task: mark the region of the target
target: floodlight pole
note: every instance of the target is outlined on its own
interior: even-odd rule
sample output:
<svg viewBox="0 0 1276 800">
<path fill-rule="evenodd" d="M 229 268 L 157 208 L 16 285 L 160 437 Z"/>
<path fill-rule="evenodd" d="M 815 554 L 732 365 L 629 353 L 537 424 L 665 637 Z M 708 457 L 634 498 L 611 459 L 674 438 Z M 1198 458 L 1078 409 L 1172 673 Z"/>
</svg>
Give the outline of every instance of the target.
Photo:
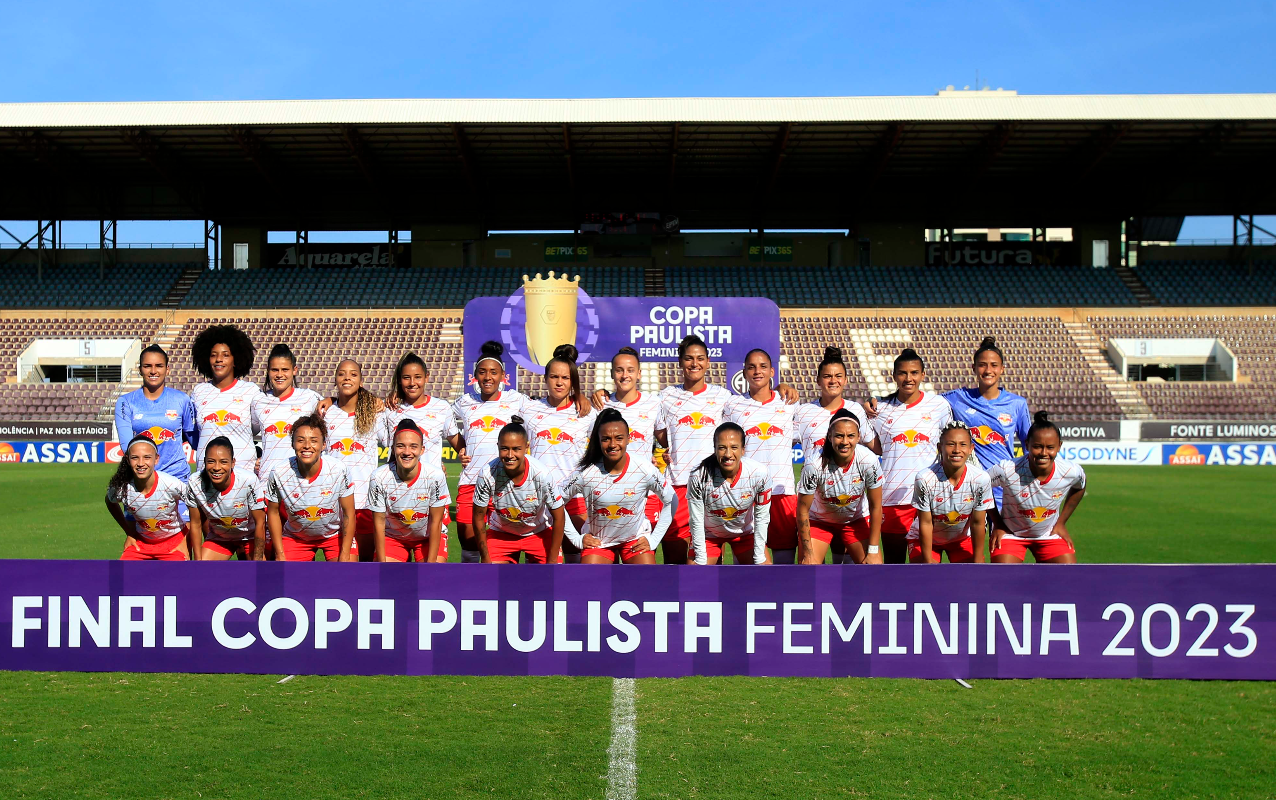
<svg viewBox="0 0 1276 800">
<path fill-rule="evenodd" d="M 204 223 L 206 263 L 206 268 L 217 270 L 221 268 L 221 251 L 219 246 L 220 238 L 220 226 L 215 220 L 205 219 Z"/>
</svg>

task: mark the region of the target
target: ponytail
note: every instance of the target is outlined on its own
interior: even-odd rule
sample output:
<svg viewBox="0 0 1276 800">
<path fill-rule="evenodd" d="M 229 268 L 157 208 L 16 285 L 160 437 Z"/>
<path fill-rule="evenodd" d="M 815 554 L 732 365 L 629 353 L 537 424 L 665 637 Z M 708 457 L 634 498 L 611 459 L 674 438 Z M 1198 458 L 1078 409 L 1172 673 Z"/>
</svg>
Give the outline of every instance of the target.
<svg viewBox="0 0 1276 800">
<path fill-rule="evenodd" d="M 720 468 L 716 456 L 716 449 L 719 438 L 723 433 L 735 432 L 741 437 L 742 448 L 747 442 L 747 437 L 742 427 L 734 422 L 728 421 L 719 425 L 714 431 L 713 442 L 714 450 L 694 468 L 702 481 L 711 481 L 712 477 Z"/>
<path fill-rule="evenodd" d="M 225 447 L 231 451 L 233 462 L 234 456 L 234 449 L 231 440 L 225 436 L 217 436 L 207 443 L 205 450 L 205 455 L 215 447 Z M 211 494 L 215 491 L 211 480 L 208 476 L 206 466 L 200 465 L 200 469 L 199 474 L 201 487 L 205 494 Z"/>
<path fill-rule="evenodd" d="M 1056 424 L 1050 421 L 1048 412 L 1044 410 L 1040 410 L 1035 413 L 1033 419 L 1033 423 L 1029 429 L 1027 435 L 1027 440 L 1030 442 L 1035 433 L 1049 430 L 1054 432 L 1062 444 L 1063 438 L 1060 430 Z"/>
<path fill-rule="evenodd" d="M 986 352 L 995 352 L 1004 366 L 1005 358 L 1003 353 L 996 343 L 995 337 L 989 336 L 983 339 L 974 354 L 973 362 L 977 362 L 980 355 Z"/>
<path fill-rule="evenodd" d="M 292 367 L 296 367 L 296 358 L 293 352 L 287 344 L 280 343 L 273 346 L 269 354 L 267 361 L 267 373 L 263 383 L 263 388 L 268 394 L 271 387 L 269 375 L 269 368 L 270 362 L 277 358 L 284 358 L 288 359 Z M 297 386 L 295 376 L 294 377 L 294 389 Z"/>
<path fill-rule="evenodd" d="M 118 495 L 122 501 L 124 489 L 128 483 L 132 482 L 136 476 L 128 459 L 128 453 L 133 445 L 142 442 L 151 446 L 158 453 L 158 448 L 152 440 L 144 435 L 137 435 L 132 438 L 123 449 L 120 463 L 108 483 L 108 497 L 114 497 Z"/>
<path fill-rule="evenodd" d="M 550 366 L 555 363 L 564 364 L 568 369 L 571 389 L 569 397 L 574 400 L 581 396 L 581 385 L 577 361 L 579 354 L 577 348 L 570 344 L 563 344 L 554 349 L 552 358 L 546 363 L 544 375 L 548 378 Z"/>
<path fill-rule="evenodd" d="M 525 421 L 521 416 L 513 415 L 510 422 L 506 424 L 500 429 L 497 439 L 498 441 L 507 434 L 519 435 L 527 442 L 529 438 L 525 425 Z"/>
<path fill-rule="evenodd" d="M 616 422 L 622 422 L 628 432 L 629 426 L 623 415 L 615 408 L 604 408 L 598 415 L 590 435 L 589 441 L 584 453 L 578 463 L 579 467 L 585 467 L 591 464 L 601 464 L 603 460 L 600 439 L 600 431 L 604 425 Z"/>
</svg>

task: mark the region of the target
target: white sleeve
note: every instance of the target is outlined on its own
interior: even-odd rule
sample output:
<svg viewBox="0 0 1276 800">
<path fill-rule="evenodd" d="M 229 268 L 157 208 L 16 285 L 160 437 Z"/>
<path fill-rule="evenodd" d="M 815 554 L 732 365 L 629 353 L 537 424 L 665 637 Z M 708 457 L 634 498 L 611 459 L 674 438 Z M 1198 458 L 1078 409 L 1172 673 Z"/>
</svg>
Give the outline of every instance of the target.
<svg viewBox="0 0 1276 800">
<path fill-rule="evenodd" d="M 703 473 L 697 469 L 689 478 L 686 493 L 691 543 L 695 564 L 702 565 L 707 564 L 707 554 L 705 544 L 704 511 L 703 488 L 702 489 Z"/>
<path fill-rule="evenodd" d="M 756 566 L 765 563 L 768 530 L 771 506 L 773 485 L 769 475 L 762 475 L 754 497 L 763 498 L 759 503 L 755 503 L 754 512 L 754 535 L 753 562 Z"/>
<path fill-rule="evenodd" d="M 652 532 L 646 536 L 650 547 L 654 550 L 670 526 L 677 508 L 678 497 L 667 477 L 655 472 L 649 485 L 650 490 L 658 493 L 663 503 L 662 509 Z"/>
</svg>

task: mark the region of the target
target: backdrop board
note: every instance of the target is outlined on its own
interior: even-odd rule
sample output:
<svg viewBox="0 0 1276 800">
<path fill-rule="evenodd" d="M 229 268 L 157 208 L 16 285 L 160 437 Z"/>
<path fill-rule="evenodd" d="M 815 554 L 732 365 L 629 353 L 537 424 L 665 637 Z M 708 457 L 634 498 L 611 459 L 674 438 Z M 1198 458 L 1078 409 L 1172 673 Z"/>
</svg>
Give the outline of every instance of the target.
<svg viewBox="0 0 1276 800">
<path fill-rule="evenodd" d="M 540 375 L 558 345 L 573 343 L 580 353 L 578 362 L 610 360 L 621 347 L 634 347 L 643 362 L 677 362 L 677 346 L 684 336 L 695 333 L 705 340 L 711 362 L 726 361 L 732 390 L 738 393 L 745 391 L 740 376 L 745 355 L 754 348 L 766 349 L 778 365 L 780 341 L 780 319 L 778 305 L 764 298 L 666 297 L 592 297 L 565 275 L 556 278 L 551 271 L 547 279 L 539 275 L 526 278 L 523 285 L 508 297 L 482 297 L 471 300 L 464 309 L 463 331 L 467 376 L 472 380 L 472 369 L 484 341 L 493 340 L 503 343 L 510 387 L 518 390 L 515 364 Z"/>
<path fill-rule="evenodd" d="M 864 676 L 931 678 L 1103 678 L 1276 679 L 1276 565 L 1081 565 L 1073 567 L 954 565 L 925 569 L 914 566 L 671 567 L 349 563 L 44 561 L 0 561 L 0 669 L 264 673 L 681 676 L 693 675 Z"/>
</svg>

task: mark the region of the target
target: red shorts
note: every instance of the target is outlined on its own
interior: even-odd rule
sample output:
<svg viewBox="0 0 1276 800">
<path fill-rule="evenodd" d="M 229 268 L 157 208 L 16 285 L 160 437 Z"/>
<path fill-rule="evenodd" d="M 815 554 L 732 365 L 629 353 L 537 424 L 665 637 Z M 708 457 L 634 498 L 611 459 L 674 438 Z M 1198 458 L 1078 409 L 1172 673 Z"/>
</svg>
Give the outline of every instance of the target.
<svg viewBox="0 0 1276 800">
<path fill-rule="evenodd" d="M 678 499 L 678 503 L 674 513 L 673 520 L 665 536 L 670 537 L 690 540 L 689 517 L 689 509 L 687 501 L 687 486 L 673 486 Z"/>
<path fill-rule="evenodd" d="M 429 551 L 429 539 L 414 539 L 408 540 L 400 539 L 387 535 L 385 539 L 385 554 L 388 561 L 402 562 L 407 563 L 410 557 L 415 563 L 422 563 L 427 560 Z"/>
<path fill-rule="evenodd" d="M 585 518 L 588 513 L 586 504 L 584 498 L 578 496 L 566 501 L 564 505 L 564 512 L 570 517 Z"/>
<path fill-rule="evenodd" d="M 582 560 L 587 556 L 601 556 L 606 558 L 612 563 L 614 563 L 618 554 L 622 563 L 632 558 L 637 554 L 633 552 L 633 548 L 642 537 L 620 545 L 614 545 L 609 547 L 591 548 L 584 549 L 581 553 Z"/>
<path fill-rule="evenodd" d="M 1025 559 L 1026 551 L 1030 550 L 1037 562 L 1047 561 L 1062 555 L 1075 554 L 1075 550 L 1062 537 L 1039 540 L 1011 539 L 1003 536 L 999 547 L 991 552 L 991 556 L 1010 555 L 1020 560 Z"/>
<path fill-rule="evenodd" d="M 373 513 L 368 509 L 357 509 L 355 519 L 355 529 L 353 546 L 363 560 L 372 560 L 375 556 L 375 538 L 373 518 Z"/>
<path fill-rule="evenodd" d="M 161 540 L 149 541 L 130 536 L 119 560 L 140 560 L 181 561 L 188 561 L 188 556 L 181 548 L 185 541 L 186 531 L 183 531 Z"/>
<path fill-rule="evenodd" d="M 458 486 L 456 498 L 457 515 L 456 521 L 463 524 L 470 525 L 473 523 L 473 506 L 474 484 Z M 488 508 L 492 508 L 490 502 Z M 445 526 L 447 522 L 445 519 Z"/>
<path fill-rule="evenodd" d="M 251 560 L 254 543 L 254 539 L 236 540 L 225 540 L 205 539 L 201 549 L 209 550 L 218 554 L 227 556 L 238 555 L 240 560 Z"/>
<path fill-rule="evenodd" d="M 659 496 L 654 494 L 648 496 L 645 511 L 645 516 L 654 530 L 658 518 L 663 506 L 663 504 Z"/>
<path fill-rule="evenodd" d="M 526 563 L 545 564 L 551 539 L 551 532 L 546 530 L 523 536 L 490 529 L 486 532 L 489 555 L 492 563 L 518 563 L 519 553 L 524 553 Z"/>
<path fill-rule="evenodd" d="M 848 546 L 855 541 L 867 545 L 870 538 L 870 519 L 866 517 L 845 524 L 829 523 L 814 520 L 810 521 L 810 536 L 827 544 L 832 542 L 835 536 Z"/>
<path fill-rule="evenodd" d="M 327 539 L 311 541 L 301 540 L 285 535 L 282 539 L 285 561 L 314 561 L 318 552 L 322 551 L 327 561 L 334 562 L 339 560 L 340 550 L 340 536 L 334 536 Z"/>
<path fill-rule="evenodd" d="M 909 505 L 883 506 L 883 518 L 881 528 L 882 536 L 905 536 L 912 526 L 918 510 L 910 504 Z"/>
<path fill-rule="evenodd" d="M 796 523 L 797 495 L 793 494 L 777 495 L 773 494 L 770 503 L 770 515 L 767 536 L 767 545 L 773 550 L 788 550 L 797 548 Z"/>
<path fill-rule="evenodd" d="M 737 563 L 753 563 L 754 534 L 745 534 L 733 539 L 714 538 L 706 537 L 705 544 L 707 561 L 712 564 L 721 558 L 724 546 L 729 545 Z"/>
<path fill-rule="evenodd" d="M 948 554 L 949 563 L 970 563 L 974 561 L 975 556 L 972 537 L 968 537 L 963 539 L 945 543 L 932 542 L 932 552 L 936 562 L 942 562 L 944 553 Z M 920 541 L 909 541 L 909 560 L 913 563 L 924 563 Z"/>
</svg>

